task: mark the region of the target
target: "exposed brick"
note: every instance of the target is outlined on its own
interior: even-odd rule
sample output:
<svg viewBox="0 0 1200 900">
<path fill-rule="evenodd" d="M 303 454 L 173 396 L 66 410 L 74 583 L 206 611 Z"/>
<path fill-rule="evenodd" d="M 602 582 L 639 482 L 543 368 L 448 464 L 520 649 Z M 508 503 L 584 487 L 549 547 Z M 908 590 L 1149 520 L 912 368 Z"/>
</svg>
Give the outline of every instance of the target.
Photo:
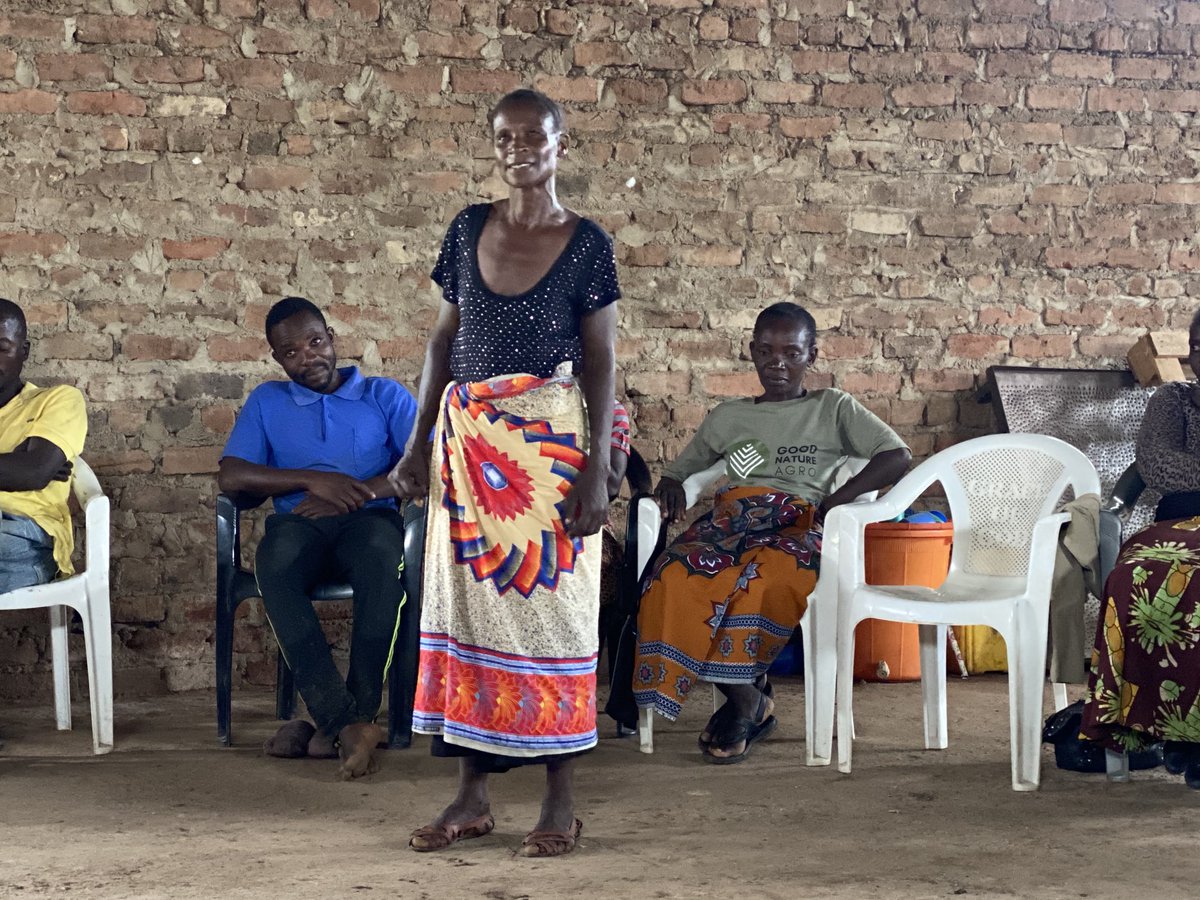
<svg viewBox="0 0 1200 900">
<path fill-rule="evenodd" d="M 137 60 L 134 64 L 132 70 L 134 82 L 147 83 L 153 82 L 174 84 L 191 83 L 204 81 L 204 61 L 198 57 L 178 57 L 167 56 Z"/>
<path fill-rule="evenodd" d="M 815 97 L 816 90 L 814 86 L 809 84 L 770 82 L 756 82 L 753 88 L 754 99 L 766 103 L 807 104 L 812 103 Z"/>
<path fill-rule="evenodd" d="M 1030 85 L 1026 91 L 1026 105 L 1031 109 L 1057 109 L 1072 110 L 1079 109 L 1082 104 L 1084 95 L 1083 88 L 1069 87 L 1059 87 L 1044 85 Z"/>
<path fill-rule="evenodd" d="M 34 59 L 38 76 L 41 81 L 59 82 L 105 82 L 112 78 L 112 66 L 107 58 L 98 54 L 85 53 L 38 54 Z"/>
<path fill-rule="evenodd" d="M 1074 338 L 1071 334 L 1049 334 L 1047 335 L 1017 335 L 1012 340 L 1012 355 L 1023 359 L 1068 358 L 1072 355 Z"/>
<path fill-rule="evenodd" d="M 534 87 L 556 100 L 563 102 L 596 102 L 602 82 L 598 79 L 587 77 L 571 77 L 547 75 L 538 75 L 534 81 Z"/>
<path fill-rule="evenodd" d="M 972 129 L 969 122 L 958 120 L 945 121 L 937 120 L 926 120 L 913 122 L 913 136 L 925 140 L 948 141 L 967 141 L 972 135 Z"/>
<path fill-rule="evenodd" d="M 187 240 L 179 240 L 163 239 L 162 244 L 163 256 L 168 259 L 199 260 L 211 259 L 217 257 L 229 247 L 230 239 L 211 237 L 203 237 Z"/>
<path fill-rule="evenodd" d="M 208 446 L 206 447 L 170 447 L 163 450 L 161 471 L 165 475 L 196 474 L 205 474 L 217 472 L 222 446 Z"/>
<path fill-rule="evenodd" d="M 1155 187 L 1155 202 L 1162 203 L 1195 204 L 1200 204 L 1200 183 L 1188 183 L 1160 184 Z"/>
<path fill-rule="evenodd" d="M 82 16 L 77 19 L 75 37 L 80 43 L 91 44 L 125 44 L 130 43 L 153 44 L 157 39 L 157 25 L 152 19 L 139 17 L 121 16 Z"/>
<path fill-rule="evenodd" d="M 825 83 L 821 89 L 821 103 L 827 106 L 844 108 L 882 109 L 884 105 L 884 96 L 881 86 L 874 84 L 845 84 Z"/>
<path fill-rule="evenodd" d="M 1050 19 L 1052 23 L 1063 23 L 1067 24 L 1099 22 L 1106 18 L 1107 10 L 1103 0 L 1050 0 Z"/>
<path fill-rule="evenodd" d="M 960 101 L 965 105 L 975 105 L 1005 107 L 1012 105 L 1013 101 L 1012 95 L 1005 85 L 977 82 L 963 84 L 960 89 Z"/>
<path fill-rule="evenodd" d="M 396 93 L 408 95 L 426 95 L 440 93 L 443 76 L 441 67 L 414 65 L 397 70 L 380 72 L 379 77 L 388 88 Z"/>
<path fill-rule="evenodd" d="M 710 41 L 724 41 L 730 36 L 729 20 L 719 15 L 707 14 L 700 17 L 698 23 L 698 33 L 701 40 Z"/>
<path fill-rule="evenodd" d="M 124 91 L 101 91 L 97 92 L 74 92 L 66 95 L 66 106 L 70 112 L 88 115 L 117 115 L 137 117 L 146 115 L 146 102 L 141 98 Z"/>
<path fill-rule="evenodd" d="M 1054 122 L 1035 122 L 1033 123 L 1010 123 L 1002 125 L 1000 129 L 1001 139 L 1008 144 L 1056 144 L 1061 142 L 1063 134 L 1061 124 Z"/>
<path fill-rule="evenodd" d="M 416 39 L 422 56 L 458 59 L 481 59 L 481 51 L 488 40 L 485 35 L 474 33 L 461 33 L 453 35 L 444 35 L 427 32 L 417 32 Z M 577 49 L 577 65 L 585 65 L 578 62 L 578 46 Z"/>
<path fill-rule="evenodd" d="M 702 81 L 688 81 L 683 84 L 681 90 L 681 100 L 685 105 L 725 105 L 739 103 L 747 98 L 748 92 L 745 82 L 735 79 L 714 79 Z"/>
<path fill-rule="evenodd" d="M 805 139 L 819 139 L 828 136 L 841 127 L 841 120 L 837 117 L 799 117 L 781 116 L 779 122 L 781 133 L 790 138 Z"/>
<path fill-rule="evenodd" d="M 35 40 L 54 40 L 61 41 L 64 37 L 64 26 L 61 17 L 48 15 L 28 15 L 19 14 L 0 16 L 0 37 Z"/>
<path fill-rule="evenodd" d="M 54 113 L 57 108 L 58 99 L 57 95 L 45 91 L 29 89 L 5 93 L 0 93 L 0 114 L 21 114 L 48 115 Z"/>
<path fill-rule="evenodd" d="M 1139 112 L 1144 109 L 1146 94 L 1141 90 L 1122 88 L 1114 88 L 1093 85 L 1087 89 L 1087 108 L 1089 112 L 1119 111 L 1130 112 Z"/>
<path fill-rule="evenodd" d="M 519 73 L 505 70 L 486 70 L 454 67 L 451 72 L 451 89 L 457 93 L 466 93 L 503 94 L 516 88 L 522 83 Z"/>
<path fill-rule="evenodd" d="M 964 359 L 978 360 L 992 358 L 1006 354 L 1009 350 L 1009 339 L 999 335 L 971 334 L 956 334 L 949 337 L 946 344 L 948 353 L 952 356 Z"/>
<path fill-rule="evenodd" d="M 128 260 L 134 253 L 143 248 L 146 242 L 144 238 L 94 234 L 80 234 L 78 241 L 78 251 L 80 256 L 92 259 L 113 259 Z"/>
<path fill-rule="evenodd" d="M 741 372 L 737 373 L 712 373 L 704 375 L 702 384 L 704 392 L 715 397 L 743 397 L 753 395 L 761 392 L 761 386 L 756 375 L 752 372 Z"/>
<path fill-rule="evenodd" d="M 143 334 L 135 334 L 127 337 L 122 341 L 121 354 L 129 359 L 138 360 L 191 360 L 195 355 L 198 343 L 195 339 Z"/>
<path fill-rule="evenodd" d="M 898 86 L 892 90 L 892 100 L 895 105 L 903 107 L 924 107 L 953 106 L 955 99 L 955 89 L 952 84 L 934 83 L 922 83 Z"/>
<path fill-rule="evenodd" d="M 1038 185 L 1032 192 L 1031 201 L 1036 204 L 1049 204 L 1063 206 L 1079 206 L 1086 203 L 1089 192 L 1087 187 L 1076 185 Z"/>
<path fill-rule="evenodd" d="M 793 53 L 791 58 L 793 71 L 799 75 L 824 75 L 849 73 L 849 54 L 844 52 L 830 52 L 815 50 L 805 50 Z"/>
<path fill-rule="evenodd" d="M 704 267 L 733 267 L 741 265 L 743 252 L 741 247 L 708 245 L 709 246 L 686 246 L 679 248 L 678 256 L 682 264 L 689 266 Z"/>
<path fill-rule="evenodd" d="M 113 356 L 113 340 L 111 335 L 103 334 L 81 334 L 70 332 L 60 332 L 38 340 L 36 344 L 36 353 L 47 359 L 92 360 L 111 360 Z"/>
<path fill-rule="evenodd" d="M 66 242 L 62 235 L 51 233 L 0 233 L 0 260 L 15 256 L 32 256 L 49 257 L 59 252 L 65 248 Z"/>
<path fill-rule="evenodd" d="M 611 89 L 618 103 L 640 105 L 660 105 L 666 102 L 668 95 L 668 88 L 666 82 L 660 79 L 630 79 L 617 78 L 606 81 L 607 87 Z"/>
<path fill-rule="evenodd" d="M 257 191 L 300 190 L 312 181 L 312 170 L 306 167 L 282 165 L 252 166 L 247 168 L 239 185 L 243 190 Z"/>
</svg>

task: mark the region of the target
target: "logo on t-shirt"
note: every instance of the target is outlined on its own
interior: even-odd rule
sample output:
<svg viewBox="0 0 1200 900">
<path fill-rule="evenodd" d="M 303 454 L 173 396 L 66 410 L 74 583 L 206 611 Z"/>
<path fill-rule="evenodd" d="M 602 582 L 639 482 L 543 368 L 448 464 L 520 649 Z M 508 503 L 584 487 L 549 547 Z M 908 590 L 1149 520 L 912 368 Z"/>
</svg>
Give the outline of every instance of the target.
<svg viewBox="0 0 1200 900">
<path fill-rule="evenodd" d="M 736 446 L 728 455 L 726 459 L 726 475 L 731 479 L 745 480 L 752 474 L 764 468 L 768 462 L 769 450 L 763 442 L 753 439 L 749 439 Z"/>
</svg>

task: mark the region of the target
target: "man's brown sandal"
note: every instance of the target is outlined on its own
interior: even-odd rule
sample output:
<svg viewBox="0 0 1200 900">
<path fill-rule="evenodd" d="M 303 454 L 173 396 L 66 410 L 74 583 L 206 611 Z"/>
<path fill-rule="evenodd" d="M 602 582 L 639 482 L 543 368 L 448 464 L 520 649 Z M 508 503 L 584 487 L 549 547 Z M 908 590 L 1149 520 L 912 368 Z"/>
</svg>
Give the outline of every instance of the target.
<svg viewBox="0 0 1200 900">
<path fill-rule="evenodd" d="M 495 826 L 494 816 L 488 813 L 462 823 L 446 823 L 442 825 L 426 825 L 413 831 L 410 837 L 408 847 L 417 852 L 429 852 L 443 850 L 458 841 L 483 837 L 491 832 Z"/>
<path fill-rule="evenodd" d="M 575 847 L 582 830 L 582 821 L 576 817 L 570 832 L 542 831 L 533 831 L 527 834 L 516 855 L 531 858 L 545 858 L 563 855 L 571 852 Z"/>
</svg>

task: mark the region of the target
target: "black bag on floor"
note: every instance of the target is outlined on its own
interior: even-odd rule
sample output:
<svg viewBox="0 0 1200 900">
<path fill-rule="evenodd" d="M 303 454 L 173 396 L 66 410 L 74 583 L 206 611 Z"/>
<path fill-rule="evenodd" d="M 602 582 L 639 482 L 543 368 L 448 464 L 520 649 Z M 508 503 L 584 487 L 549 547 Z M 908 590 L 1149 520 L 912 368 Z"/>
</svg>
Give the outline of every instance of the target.
<svg viewBox="0 0 1200 900">
<path fill-rule="evenodd" d="M 1083 700 L 1079 700 L 1051 715 L 1046 721 L 1043 730 L 1043 741 L 1054 745 L 1056 764 L 1060 769 L 1089 773 L 1102 773 L 1106 771 L 1104 746 L 1096 742 L 1080 738 L 1079 734 L 1082 721 Z M 1129 753 L 1129 768 L 1133 770 L 1152 769 L 1162 764 L 1162 744 L 1158 743 L 1146 750 Z"/>
</svg>

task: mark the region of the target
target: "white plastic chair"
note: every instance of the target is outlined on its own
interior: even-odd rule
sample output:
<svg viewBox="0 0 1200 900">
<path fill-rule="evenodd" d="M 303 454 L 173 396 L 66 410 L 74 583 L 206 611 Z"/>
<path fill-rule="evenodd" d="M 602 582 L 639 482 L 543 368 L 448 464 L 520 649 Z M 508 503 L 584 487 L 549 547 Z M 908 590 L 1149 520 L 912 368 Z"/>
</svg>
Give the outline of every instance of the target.
<svg viewBox="0 0 1200 900">
<path fill-rule="evenodd" d="M 72 489 L 84 514 L 85 570 L 45 584 L 17 589 L 0 595 L 0 611 L 49 607 L 56 722 L 58 730 L 69 730 L 71 726 L 70 686 L 68 644 L 69 608 L 78 611 L 82 622 L 88 671 L 94 754 L 104 754 L 113 750 L 112 651 L 109 582 L 110 534 L 110 504 L 94 474 L 80 456 L 74 460 Z"/>
<path fill-rule="evenodd" d="M 1014 791 L 1035 790 L 1039 785 L 1042 709 L 1051 580 L 1060 529 L 1070 515 L 1053 511 L 1069 487 L 1077 496 L 1099 492 L 1099 480 L 1093 465 L 1080 451 L 1058 439 L 1040 435 L 1006 434 L 967 440 L 933 456 L 909 473 L 880 501 L 832 509 L 826 521 L 823 564 L 838 575 L 838 669 L 837 698 L 839 770 L 851 772 L 854 629 L 865 617 L 919 624 L 926 749 L 944 749 L 947 745 L 946 678 L 943 658 L 947 627 L 952 624 L 984 624 L 1002 633 L 1008 655 L 1012 782 Z M 955 536 L 949 573 L 941 588 L 866 585 L 864 579 L 864 528 L 868 523 L 893 519 L 935 482 L 941 482 L 950 507 Z M 1055 687 L 1056 703 L 1065 699 L 1065 688 Z"/>
<path fill-rule="evenodd" d="M 836 665 L 836 582 L 833 576 L 820 576 L 808 600 L 807 609 L 800 621 L 804 662 L 806 766 L 828 766 L 832 759 Z M 643 573 L 657 542 L 661 521 L 660 509 L 653 499 L 643 498 L 638 505 L 639 550 L 638 571 Z M 715 484 L 725 474 L 725 464 L 722 459 L 709 468 L 686 479 L 683 484 L 687 507 L 693 507 L 700 495 Z M 653 708 L 642 708 L 639 717 L 639 749 L 644 753 L 653 753 Z M 862 470 L 868 460 L 847 457 L 842 463 L 834 481 L 835 489 Z M 714 711 L 720 704 L 720 693 L 714 685 L 713 690 Z M 859 501 L 875 499 L 876 491 L 860 496 Z"/>
</svg>

